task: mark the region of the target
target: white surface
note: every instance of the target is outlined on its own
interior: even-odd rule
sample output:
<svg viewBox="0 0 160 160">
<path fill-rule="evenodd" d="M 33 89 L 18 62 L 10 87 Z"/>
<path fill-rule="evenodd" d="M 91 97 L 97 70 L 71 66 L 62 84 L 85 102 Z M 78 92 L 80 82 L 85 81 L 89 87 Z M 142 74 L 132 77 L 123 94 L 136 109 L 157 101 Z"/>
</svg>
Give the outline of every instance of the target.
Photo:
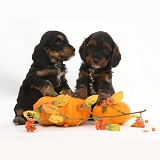
<svg viewBox="0 0 160 160">
<path fill-rule="evenodd" d="M 27 1 L 23 3 L 17 0 L 13 1 L 7 0 L 0 5 L 0 88 L 0 95 L 1 99 L 0 112 L 0 152 L 4 160 L 8 160 L 10 156 L 16 159 L 54 159 L 55 157 L 59 159 L 105 159 L 109 158 L 116 159 L 160 159 L 159 153 L 160 135 L 160 121 L 159 117 L 160 111 L 159 101 L 160 89 L 160 42 L 160 13 L 158 0 L 125 1 L 126 0 L 118 1 L 99 1 L 95 2 L 91 1 L 80 1 L 75 4 L 75 1 L 53 1 L 46 0 L 44 4 L 39 1 Z M 49 30 L 59 30 L 66 34 L 70 42 L 76 49 L 76 56 L 66 63 L 68 70 L 67 77 L 70 85 L 73 91 L 78 74 L 78 70 L 81 62 L 78 54 L 78 50 L 83 40 L 93 32 L 100 30 L 107 31 L 118 45 L 122 55 L 122 59 L 119 65 L 113 69 L 113 84 L 116 91 L 124 91 L 124 100 L 130 107 L 132 112 L 147 109 L 143 115 L 144 119 L 149 119 L 149 130 L 153 125 L 156 129 L 155 133 L 151 131 L 144 133 L 140 128 L 130 128 L 131 121 L 122 126 L 120 132 L 96 131 L 91 121 L 81 126 L 68 128 L 38 126 L 38 129 L 33 133 L 26 132 L 24 126 L 14 126 L 12 122 L 14 115 L 13 109 L 15 104 L 19 88 L 32 62 L 31 58 L 34 48 L 39 42 L 42 34 Z"/>
</svg>

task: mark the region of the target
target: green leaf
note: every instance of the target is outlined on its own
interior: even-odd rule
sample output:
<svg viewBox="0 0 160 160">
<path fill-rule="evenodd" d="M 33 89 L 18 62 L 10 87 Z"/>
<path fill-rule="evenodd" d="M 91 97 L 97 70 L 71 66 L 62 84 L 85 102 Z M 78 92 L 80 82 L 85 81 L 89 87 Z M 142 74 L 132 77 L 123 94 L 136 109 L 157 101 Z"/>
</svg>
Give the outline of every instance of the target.
<svg viewBox="0 0 160 160">
<path fill-rule="evenodd" d="M 23 112 L 24 117 L 27 119 L 33 119 L 35 121 L 39 121 L 40 120 L 39 115 L 37 112 L 30 110 Z"/>
<path fill-rule="evenodd" d="M 119 91 L 121 92 L 114 93 L 112 96 L 114 103 L 112 104 L 116 104 L 120 102 L 121 102 L 121 101 L 123 98 L 123 91 Z"/>
<path fill-rule="evenodd" d="M 88 107 L 89 107 L 96 103 L 97 99 L 98 99 L 98 95 L 94 95 L 87 97 L 85 101 L 85 105 Z"/>
<path fill-rule="evenodd" d="M 63 122 L 63 117 L 59 115 L 52 114 L 49 118 L 49 119 L 52 123 L 56 123 Z"/>
<path fill-rule="evenodd" d="M 105 107 L 102 107 L 102 113 L 105 113 L 107 109 L 107 106 L 103 106 Z"/>
<path fill-rule="evenodd" d="M 98 121 L 100 119 L 96 116 L 94 116 L 92 117 L 94 121 Z"/>
<path fill-rule="evenodd" d="M 138 127 L 138 124 L 137 123 L 133 123 L 130 127 Z"/>
<path fill-rule="evenodd" d="M 65 95 L 59 95 L 56 97 L 55 97 L 54 101 L 54 105 L 57 106 L 65 106 L 68 102 L 68 95 L 67 94 Z"/>
<path fill-rule="evenodd" d="M 108 127 L 106 129 L 109 131 L 120 131 L 120 125 L 118 124 L 111 124 L 106 126 Z"/>
<path fill-rule="evenodd" d="M 38 112 L 41 113 L 43 112 L 42 105 L 38 107 Z"/>
</svg>

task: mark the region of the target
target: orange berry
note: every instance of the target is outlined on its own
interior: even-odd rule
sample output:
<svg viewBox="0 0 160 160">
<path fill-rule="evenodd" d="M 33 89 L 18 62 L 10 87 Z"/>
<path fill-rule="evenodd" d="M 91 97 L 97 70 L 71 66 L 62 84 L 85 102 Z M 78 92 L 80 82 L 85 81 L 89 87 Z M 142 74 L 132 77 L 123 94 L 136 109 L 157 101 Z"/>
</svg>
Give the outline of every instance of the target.
<svg viewBox="0 0 160 160">
<path fill-rule="evenodd" d="M 106 104 L 105 103 L 101 103 L 100 107 L 101 105 L 102 109 Z"/>
<path fill-rule="evenodd" d="M 100 123 L 97 119 L 94 123 L 96 125 Z"/>
<path fill-rule="evenodd" d="M 103 126 L 106 124 L 102 121 L 101 124 Z"/>
<path fill-rule="evenodd" d="M 100 126 L 98 126 L 94 127 L 98 130 L 100 130 Z"/>
<path fill-rule="evenodd" d="M 155 127 L 152 127 L 152 131 L 155 131 Z"/>
<path fill-rule="evenodd" d="M 38 128 L 35 126 L 32 128 L 35 130 Z"/>
<path fill-rule="evenodd" d="M 34 130 L 35 129 L 31 128 L 31 132 L 34 132 Z"/>
<path fill-rule="evenodd" d="M 142 128 L 146 127 L 145 126 L 144 123 L 139 123 L 138 126 Z"/>
<path fill-rule="evenodd" d="M 28 119 L 27 122 L 30 123 L 34 124 L 34 120 L 32 119 Z"/>
<path fill-rule="evenodd" d="M 68 124 L 65 123 L 64 126 L 66 129 L 68 126 Z"/>
<path fill-rule="evenodd" d="M 141 120 L 137 119 L 136 118 L 136 123 L 141 124 L 142 123 Z"/>
<path fill-rule="evenodd" d="M 148 123 L 148 120 L 146 118 L 145 123 Z"/>
<path fill-rule="evenodd" d="M 103 130 L 106 130 L 106 126 L 104 125 L 105 126 L 101 126 L 102 131 Z"/>
</svg>

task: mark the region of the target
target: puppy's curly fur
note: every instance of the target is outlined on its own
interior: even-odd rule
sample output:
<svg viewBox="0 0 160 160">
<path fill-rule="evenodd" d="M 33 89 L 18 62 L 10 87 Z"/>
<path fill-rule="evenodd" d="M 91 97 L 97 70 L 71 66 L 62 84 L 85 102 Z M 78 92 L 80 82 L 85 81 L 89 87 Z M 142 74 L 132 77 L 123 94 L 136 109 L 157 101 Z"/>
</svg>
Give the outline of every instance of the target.
<svg viewBox="0 0 160 160">
<path fill-rule="evenodd" d="M 69 43 L 66 36 L 61 32 L 57 31 L 49 31 L 45 33 L 44 34 L 41 39 L 39 44 L 35 47 L 32 57 L 33 62 L 20 88 L 17 100 L 17 104 L 15 106 L 14 110 L 15 114 L 15 118 L 13 119 L 13 123 L 16 124 L 20 125 L 25 124 L 26 119 L 24 118 L 23 113 L 24 111 L 29 110 L 33 110 L 33 104 L 40 98 L 44 96 L 57 96 L 61 91 L 65 94 L 73 95 L 72 94 L 72 92 L 69 86 L 65 77 L 66 70 L 66 66 L 62 62 L 68 60 L 73 56 L 75 55 L 75 48 L 71 45 Z"/>
<path fill-rule="evenodd" d="M 117 45 L 113 40 L 111 36 L 107 33 L 102 31 L 97 31 L 99 32 L 92 33 L 89 37 L 85 39 L 79 49 L 79 53 L 82 60 L 83 61 L 80 67 L 79 72 L 79 76 L 76 82 L 76 84 L 75 91 L 73 95 L 75 97 L 82 98 L 86 98 L 91 95 L 96 94 L 100 95 L 99 96 L 97 102 L 98 106 L 105 99 L 110 96 L 115 92 L 112 83 L 112 68 L 117 66 L 119 63 L 121 59 L 121 55 L 119 51 L 119 49 Z"/>
</svg>

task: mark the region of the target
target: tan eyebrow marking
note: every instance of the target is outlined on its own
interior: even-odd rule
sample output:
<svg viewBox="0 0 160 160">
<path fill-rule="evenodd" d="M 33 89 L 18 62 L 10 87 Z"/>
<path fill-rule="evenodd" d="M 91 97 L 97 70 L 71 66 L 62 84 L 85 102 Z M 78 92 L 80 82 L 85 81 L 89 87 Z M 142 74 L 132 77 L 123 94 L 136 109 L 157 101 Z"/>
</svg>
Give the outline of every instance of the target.
<svg viewBox="0 0 160 160">
<path fill-rule="evenodd" d="M 96 46 L 96 44 L 97 44 L 95 40 L 92 40 L 88 42 L 86 46 L 87 47 L 90 45 Z"/>
<path fill-rule="evenodd" d="M 56 36 L 61 40 L 64 41 L 64 37 L 60 35 Z"/>
<path fill-rule="evenodd" d="M 103 48 L 108 48 L 111 52 L 112 50 L 112 49 L 110 45 L 106 42 L 103 43 Z"/>
</svg>

